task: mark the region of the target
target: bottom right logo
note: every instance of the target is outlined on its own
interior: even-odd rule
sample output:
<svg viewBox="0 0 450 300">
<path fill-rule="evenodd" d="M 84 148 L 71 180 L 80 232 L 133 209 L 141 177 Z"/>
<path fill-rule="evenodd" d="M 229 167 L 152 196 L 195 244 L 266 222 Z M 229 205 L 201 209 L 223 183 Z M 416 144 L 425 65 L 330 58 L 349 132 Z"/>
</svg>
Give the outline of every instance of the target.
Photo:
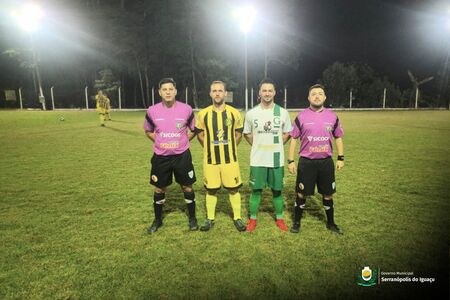
<svg viewBox="0 0 450 300">
<path fill-rule="evenodd" d="M 369 266 L 364 266 L 360 271 L 358 275 L 358 282 L 357 280 L 358 285 L 365 286 L 372 286 L 376 285 L 377 281 L 377 270 L 375 269 L 372 270 Z"/>
</svg>

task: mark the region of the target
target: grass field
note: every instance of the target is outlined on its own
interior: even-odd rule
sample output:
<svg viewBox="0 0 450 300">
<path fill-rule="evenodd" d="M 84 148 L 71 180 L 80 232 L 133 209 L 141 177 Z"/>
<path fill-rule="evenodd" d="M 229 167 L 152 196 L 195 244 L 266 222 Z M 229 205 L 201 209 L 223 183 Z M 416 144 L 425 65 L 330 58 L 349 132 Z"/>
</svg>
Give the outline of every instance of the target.
<svg viewBox="0 0 450 300">
<path fill-rule="evenodd" d="M 145 232 L 153 216 L 152 198 L 153 190 L 148 184 L 149 160 L 152 154 L 151 144 L 142 131 L 143 112 L 112 113 L 113 121 L 105 128 L 99 127 L 96 112 L 56 112 L 0 111 L 0 299 L 155 299 L 190 298 L 247 299 L 338 298 L 342 299 L 385 298 L 417 298 L 421 294 L 431 295 L 432 290 L 441 289 L 448 300 L 449 265 L 450 112 L 446 111 L 396 112 L 342 112 L 338 114 L 344 126 L 346 166 L 337 176 L 336 221 L 346 233 L 342 236 L 332 234 L 325 229 L 325 216 L 319 195 L 309 198 L 301 234 L 282 233 L 275 226 L 270 194 L 265 192 L 255 233 L 238 233 L 232 224 L 230 206 L 226 193 L 220 193 L 215 226 L 210 232 L 188 232 L 184 201 L 178 187 L 173 185 L 167 194 L 165 224 L 155 235 L 150 236 Z M 435 283 L 383 283 L 370 287 L 357 286 L 357 277 L 363 266 L 394 272 L 413 272 L 416 277 L 435 277 Z M 198 220 L 202 223 L 205 215 L 201 148 L 195 139 L 191 147 L 198 180 L 196 186 Z M 287 174 L 285 190 L 286 216 L 288 227 L 292 224 L 295 176 Z M 248 179 L 249 147 L 244 140 L 238 148 L 244 181 Z M 247 212 L 249 187 L 246 183 L 242 190 L 244 216 Z M 65 121 L 58 120 L 64 114 Z"/>
</svg>

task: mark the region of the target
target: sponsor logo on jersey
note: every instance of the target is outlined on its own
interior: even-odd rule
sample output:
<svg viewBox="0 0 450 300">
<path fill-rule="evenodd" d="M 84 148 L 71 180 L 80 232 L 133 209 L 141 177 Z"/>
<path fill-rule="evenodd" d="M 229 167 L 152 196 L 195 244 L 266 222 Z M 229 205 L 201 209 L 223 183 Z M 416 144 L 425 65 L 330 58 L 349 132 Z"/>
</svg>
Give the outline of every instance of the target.
<svg viewBox="0 0 450 300">
<path fill-rule="evenodd" d="M 328 145 L 321 145 L 319 146 L 309 147 L 309 151 L 312 153 L 319 153 L 328 152 Z"/>
<path fill-rule="evenodd" d="M 164 132 L 160 132 L 160 137 L 165 138 L 179 138 L 181 137 L 181 133 L 176 133 L 172 132 L 166 133 Z"/>
<path fill-rule="evenodd" d="M 320 141 L 318 142 L 324 141 L 328 141 L 330 138 L 326 136 L 307 136 L 308 141 L 311 142 L 315 142 Z"/>
<path fill-rule="evenodd" d="M 272 123 L 271 121 L 267 121 L 264 125 L 264 131 L 269 132 L 267 131 L 271 131 L 272 127 L 271 125 Z"/>
<path fill-rule="evenodd" d="M 160 148 L 165 149 L 177 149 L 179 146 L 179 144 L 176 140 L 175 142 L 163 143 L 161 143 L 159 144 Z"/>
</svg>

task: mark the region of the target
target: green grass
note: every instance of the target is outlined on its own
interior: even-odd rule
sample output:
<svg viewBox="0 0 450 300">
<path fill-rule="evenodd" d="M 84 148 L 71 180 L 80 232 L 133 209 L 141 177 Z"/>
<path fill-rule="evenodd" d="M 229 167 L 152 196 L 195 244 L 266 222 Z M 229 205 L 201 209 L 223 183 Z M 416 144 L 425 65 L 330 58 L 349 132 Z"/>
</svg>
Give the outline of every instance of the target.
<svg viewBox="0 0 450 300">
<path fill-rule="evenodd" d="M 252 234 L 238 233 L 232 224 L 230 206 L 226 193 L 220 193 L 215 226 L 210 232 L 188 232 L 184 202 L 178 186 L 172 185 L 167 194 L 165 224 L 156 235 L 145 234 L 153 215 L 152 200 L 153 189 L 148 183 L 151 144 L 142 131 L 143 112 L 112 113 L 113 121 L 105 128 L 99 127 L 96 112 L 56 112 L 0 111 L 0 299 L 105 299 L 240 298 L 283 299 L 311 297 L 316 298 L 395 298 L 412 297 L 439 287 L 448 295 L 449 246 L 450 113 L 446 111 L 398 112 L 338 112 L 345 129 L 346 168 L 337 174 L 336 221 L 345 231 L 345 235 L 338 236 L 326 231 L 320 196 L 309 197 L 301 234 L 282 233 L 275 226 L 270 194 L 265 191 L 256 231 Z M 386 283 L 369 288 L 357 286 L 356 277 L 365 264 L 386 271 L 413 271 L 415 276 L 436 277 L 438 283 L 430 284 Z M 192 142 L 192 150 L 198 181 L 194 186 L 196 190 L 198 219 L 202 222 L 205 215 L 201 148 L 196 140 Z M 293 207 L 295 176 L 286 174 L 285 198 L 287 223 L 290 227 Z M 248 180 L 249 147 L 244 140 L 238 148 L 244 181 Z M 241 191 L 243 198 L 243 215 L 247 214 L 249 188 L 246 183 Z M 58 121 L 60 114 L 65 116 L 65 122 Z"/>
</svg>

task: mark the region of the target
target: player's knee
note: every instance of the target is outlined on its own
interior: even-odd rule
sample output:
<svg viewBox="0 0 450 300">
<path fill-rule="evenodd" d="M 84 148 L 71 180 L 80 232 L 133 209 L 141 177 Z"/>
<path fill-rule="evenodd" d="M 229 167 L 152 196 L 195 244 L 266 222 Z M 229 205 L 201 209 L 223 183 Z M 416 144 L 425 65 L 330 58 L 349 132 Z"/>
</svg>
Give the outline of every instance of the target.
<svg viewBox="0 0 450 300">
<path fill-rule="evenodd" d="M 154 203 L 162 205 L 163 203 L 164 205 L 165 199 L 165 193 L 159 193 L 155 191 L 153 198 L 154 202 Z"/>
<path fill-rule="evenodd" d="M 239 192 L 239 189 L 238 188 L 234 188 L 232 189 L 228 189 L 229 194 L 233 195 Z"/>
<path fill-rule="evenodd" d="M 281 196 L 281 194 L 282 192 L 278 190 L 273 190 L 272 188 L 272 193 L 274 198 L 277 197 Z"/>
<path fill-rule="evenodd" d="M 253 193 L 251 194 L 258 195 L 256 196 L 261 195 L 262 191 L 262 189 L 253 189 L 252 192 Z"/>
<path fill-rule="evenodd" d="M 192 191 L 192 188 L 190 192 L 184 192 L 184 198 L 186 203 L 189 204 L 195 202 L 195 194 L 193 190 Z"/>
<path fill-rule="evenodd" d="M 155 187 L 155 193 L 160 193 L 158 194 L 165 193 L 166 192 L 166 188 L 163 188 Z"/>
<path fill-rule="evenodd" d="M 301 207 L 299 208 L 304 208 L 305 206 L 306 201 L 306 197 L 303 194 L 299 193 L 298 193 L 296 198 L 295 205 L 296 206 Z"/>
<path fill-rule="evenodd" d="M 210 195 L 215 196 L 217 194 L 218 190 L 219 189 L 207 189 L 207 194 Z"/>
<path fill-rule="evenodd" d="M 192 186 L 183 186 L 182 184 L 181 188 L 184 193 L 188 193 L 193 192 L 193 190 Z"/>
</svg>

